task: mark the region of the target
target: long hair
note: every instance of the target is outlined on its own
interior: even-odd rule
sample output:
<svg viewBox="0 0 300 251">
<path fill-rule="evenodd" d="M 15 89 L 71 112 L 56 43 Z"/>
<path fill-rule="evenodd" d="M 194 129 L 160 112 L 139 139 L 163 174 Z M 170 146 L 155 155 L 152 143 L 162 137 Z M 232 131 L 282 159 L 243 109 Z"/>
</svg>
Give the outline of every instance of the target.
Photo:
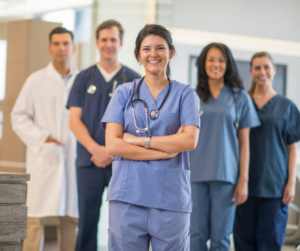
<svg viewBox="0 0 300 251">
<path fill-rule="evenodd" d="M 273 60 L 270 54 L 266 52 L 262 51 L 264 52 L 258 52 L 253 55 L 250 62 L 250 69 L 251 71 L 253 65 L 253 61 L 256 57 L 257 58 L 265 57 L 269 59 L 274 66 Z M 252 99 L 253 96 L 256 85 L 256 84 L 252 78 L 252 80 L 251 85 L 249 91 L 248 89 L 248 93 Z"/>
<path fill-rule="evenodd" d="M 232 87 L 236 87 L 240 89 L 244 89 L 242 81 L 237 69 L 237 67 L 230 50 L 225 44 L 219 43 L 211 43 L 204 47 L 197 60 L 198 76 L 197 75 L 198 80 L 198 84 L 196 90 L 199 96 L 204 102 L 208 100 L 211 95 L 209 88 L 208 81 L 208 77 L 205 68 L 206 59 L 208 51 L 212 48 L 217 48 L 221 50 L 223 54 L 226 61 L 226 71 L 224 77 L 224 84 L 228 86 L 232 89 Z"/>
<path fill-rule="evenodd" d="M 137 60 L 139 61 L 138 58 L 140 51 L 141 44 L 144 38 L 150 35 L 155 35 L 159 36 L 164 39 L 167 43 L 170 51 L 173 50 L 175 53 L 175 47 L 172 40 L 171 33 L 164 27 L 160 25 L 156 24 L 148 24 L 144 26 L 144 27 L 139 33 L 136 39 L 134 53 Z M 166 73 L 167 76 L 170 76 L 170 67 L 168 62 Z"/>
</svg>

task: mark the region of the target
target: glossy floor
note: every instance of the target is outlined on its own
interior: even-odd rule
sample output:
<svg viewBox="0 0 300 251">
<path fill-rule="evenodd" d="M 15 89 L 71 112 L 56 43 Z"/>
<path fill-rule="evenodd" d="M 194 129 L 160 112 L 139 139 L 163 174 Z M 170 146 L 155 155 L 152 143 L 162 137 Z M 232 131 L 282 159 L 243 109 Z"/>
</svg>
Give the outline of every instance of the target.
<svg viewBox="0 0 300 251">
<path fill-rule="evenodd" d="M 44 250 L 42 251 L 59 251 L 58 247 L 57 242 L 46 242 L 44 248 Z M 282 251 L 294 251 L 296 250 L 294 246 L 287 246 L 285 245 L 282 249 Z M 109 250 L 105 247 L 101 248 L 101 247 L 97 250 L 100 251 L 107 251 Z M 233 247 L 232 250 L 233 251 L 234 251 Z"/>
</svg>

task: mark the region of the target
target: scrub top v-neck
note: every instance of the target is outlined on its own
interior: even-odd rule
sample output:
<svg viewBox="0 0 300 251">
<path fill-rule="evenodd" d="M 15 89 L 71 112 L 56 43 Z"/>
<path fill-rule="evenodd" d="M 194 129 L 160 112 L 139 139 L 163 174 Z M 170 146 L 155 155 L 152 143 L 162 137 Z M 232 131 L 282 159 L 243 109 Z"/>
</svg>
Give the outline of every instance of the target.
<svg viewBox="0 0 300 251">
<path fill-rule="evenodd" d="M 116 159 L 113 163 L 113 175 L 109 185 L 108 194 L 108 200 L 116 200 L 138 205 L 155 208 L 183 212 L 191 212 L 192 204 L 191 200 L 189 160 L 188 156 L 188 152 L 181 152 L 176 157 L 169 159 L 146 161 L 138 161 L 116 157 Z M 158 118 L 154 120 L 150 119 L 150 111 L 158 108 L 168 92 L 168 85 L 160 92 L 155 101 L 152 96 L 145 81 L 141 82 L 140 93 L 140 98 L 146 102 L 148 111 L 147 115 L 149 128 L 148 132 L 137 133 L 133 118 L 133 114 L 131 108 L 131 101 L 136 99 L 137 86 L 140 80 L 135 81 L 118 87 L 110 102 L 102 120 L 102 125 L 105 129 L 106 123 L 111 122 L 123 125 L 124 131 L 137 136 L 153 135 L 151 136 L 163 136 L 175 134 L 182 123 L 184 122 L 186 126 L 194 126 L 199 127 L 199 110 L 200 102 L 196 93 L 191 87 L 172 80 L 170 93 L 163 106 L 160 110 Z M 143 102 L 138 102 L 134 104 L 134 112 L 138 128 L 146 128 L 146 116 Z"/>
<path fill-rule="evenodd" d="M 201 126 L 198 144 L 195 150 L 190 151 L 191 173 L 191 182 L 216 181 L 222 181 L 236 184 L 239 171 L 239 151 L 237 133 L 235 125 L 236 119 L 236 108 L 233 94 L 229 87 L 225 85 L 216 99 L 212 95 L 207 101 L 202 103 L 202 107 L 203 113 L 201 117 Z M 238 117 L 239 129 L 259 126 L 259 121 L 257 115 L 250 97 L 244 90 L 240 90 L 237 88 L 233 88 L 237 102 Z"/>
<path fill-rule="evenodd" d="M 109 82 L 106 82 L 98 68 L 94 65 L 79 73 L 76 78 L 72 87 L 67 104 L 67 108 L 72 107 L 78 107 L 82 108 L 82 120 L 89 132 L 92 138 L 100 145 L 105 145 L 105 132 L 100 123 L 107 106 L 114 90 L 113 81 L 122 74 L 123 69 L 121 68 Z M 76 167 L 84 167 L 93 165 L 90 159 L 91 155 L 84 146 L 77 142 L 77 152 Z M 141 77 L 140 75 L 124 65 L 124 75 L 126 75 L 128 83 L 130 82 Z M 92 68 L 94 68 L 94 72 L 93 83 L 97 89 L 93 94 L 87 92 L 88 89 L 91 83 Z M 123 80 L 118 78 L 117 85 L 123 85 Z"/>
<path fill-rule="evenodd" d="M 278 94 L 272 97 L 260 110 L 253 99 L 253 102 L 262 126 L 250 129 L 250 154 L 249 183 L 249 196 L 256 197 L 277 198 L 281 198 L 288 178 L 288 159 L 287 146 L 300 140 L 300 114 L 294 103 L 288 99 Z"/>
</svg>

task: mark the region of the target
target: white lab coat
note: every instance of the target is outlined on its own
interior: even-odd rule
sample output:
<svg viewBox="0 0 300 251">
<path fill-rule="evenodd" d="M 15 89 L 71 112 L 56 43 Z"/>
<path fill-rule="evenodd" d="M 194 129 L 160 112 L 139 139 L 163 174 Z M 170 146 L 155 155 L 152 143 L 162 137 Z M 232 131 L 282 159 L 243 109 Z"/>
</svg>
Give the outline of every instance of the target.
<svg viewBox="0 0 300 251">
<path fill-rule="evenodd" d="M 28 214 L 29 217 L 67 216 L 78 218 L 77 191 L 75 160 L 76 156 L 75 149 L 76 140 L 74 135 L 69 128 L 69 110 L 65 108 L 69 93 L 75 78 L 78 71 L 76 69 L 66 86 L 61 76 L 55 69 L 51 62 L 47 67 L 36 72 L 30 75 L 26 81 L 18 97 L 11 114 L 11 120 L 13 129 L 27 147 L 26 158 L 26 170 L 31 176 L 28 185 L 28 194 L 27 198 Z M 45 143 L 48 135 L 64 143 L 64 147 L 53 143 Z"/>
</svg>

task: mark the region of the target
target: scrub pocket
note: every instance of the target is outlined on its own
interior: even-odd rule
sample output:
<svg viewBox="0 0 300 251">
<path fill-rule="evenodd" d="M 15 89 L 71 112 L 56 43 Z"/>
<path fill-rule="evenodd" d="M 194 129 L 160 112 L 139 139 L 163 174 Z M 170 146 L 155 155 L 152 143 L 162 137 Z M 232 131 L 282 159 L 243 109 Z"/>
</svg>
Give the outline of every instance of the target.
<svg viewBox="0 0 300 251">
<path fill-rule="evenodd" d="M 171 208 L 178 211 L 191 211 L 192 207 L 191 198 L 190 172 L 190 170 L 175 168 L 165 168 L 165 177 L 163 197 L 163 208 Z"/>
<path fill-rule="evenodd" d="M 62 146 L 58 146 L 56 143 L 51 143 L 53 142 L 49 143 L 44 143 L 40 150 L 37 154 L 36 161 L 38 166 L 41 167 L 45 168 L 58 167 L 60 163 L 59 148 Z"/>
</svg>

